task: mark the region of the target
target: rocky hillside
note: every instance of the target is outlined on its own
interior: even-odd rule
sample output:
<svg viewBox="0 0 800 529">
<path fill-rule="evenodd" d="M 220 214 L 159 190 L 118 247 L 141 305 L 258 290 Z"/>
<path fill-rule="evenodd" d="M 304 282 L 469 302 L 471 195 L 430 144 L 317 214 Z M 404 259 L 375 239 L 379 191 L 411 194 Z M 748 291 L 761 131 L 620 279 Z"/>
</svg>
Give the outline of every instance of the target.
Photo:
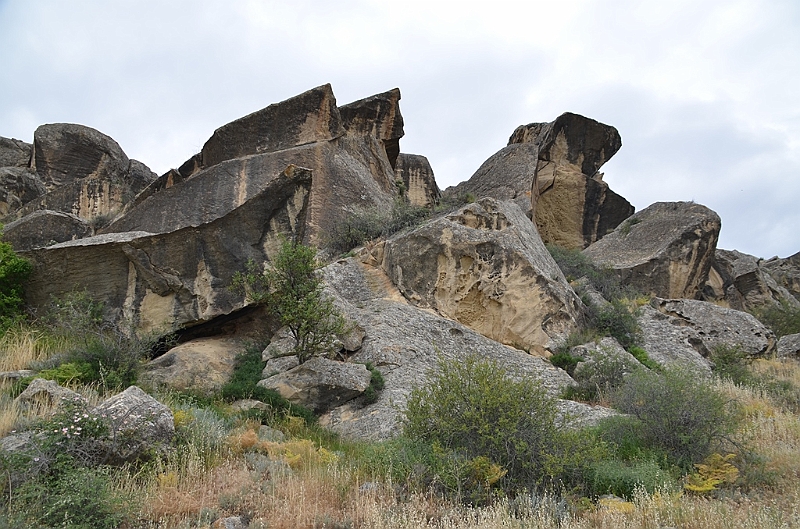
<svg viewBox="0 0 800 529">
<path fill-rule="evenodd" d="M 400 152 L 403 125 L 398 88 L 339 107 L 330 85 L 323 85 L 219 127 L 197 155 L 157 177 L 143 163 L 129 159 L 115 141 L 85 125 L 44 124 L 34 132 L 33 143 L 0 137 L 0 212 L 4 217 L 4 238 L 35 265 L 26 295 L 32 310 L 43 308 L 55 297 L 79 290 L 104 303 L 106 319 L 139 332 L 177 332 L 179 344 L 151 362 L 144 375 L 154 384 L 208 392 L 217 391 L 232 373 L 233 360 L 254 337 L 272 342 L 263 354 L 267 363 L 261 384 L 321 414 L 323 423 L 346 436 L 379 439 L 397 432 L 398 413 L 413 386 L 422 383 L 439 357 L 456 358 L 472 353 L 499 361 L 516 377 L 535 377 L 557 396 L 576 381 L 548 360 L 608 300 L 579 277 L 566 277 L 544 244 L 566 248 L 611 271 L 623 287 L 632 288 L 648 299 L 636 312 L 641 347 L 654 363 L 691 365 L 699 378 L 711 370 L 710 353 L 719 345 L 740 347 L 752 356 L 776 352 L 776 336 L 746 311 L 774 303 L 800 307 L 800 255 L 768 261 L 716 247 L 722 221 L 711 209 L 690 202 L 656 203 L 636 213 L 629 202 L 611 190 L 598 169 L 622 147 L 621 136 L 615 128 L 569 112 L 551 122 L 522 125 L 513 132 L 508 145 L 489 158 L 469 180 L 441 192 L 426 157 Z M 355 217 L 396 208 L 398 203 L 428 209 L 425 220 L 333 259 L 322 271 L 327 291 L 349 324 L 336 358 L 316 358 L 300 365 L 289 357 L 277 357 L 286 334 L 230 287 L 234 276 L 250 262 L 271 262 L 285 238 L 329 250 L 336 234 Z M 385 388 L 372 403 L 361 395 L 369 384 L 368 362 L 383 373 Z M 562 406 L 585 421 L 609 413 L 604 409 L 563 400 Z M 781 354 L 799 354 L 788 344 Z"/>
</svg>

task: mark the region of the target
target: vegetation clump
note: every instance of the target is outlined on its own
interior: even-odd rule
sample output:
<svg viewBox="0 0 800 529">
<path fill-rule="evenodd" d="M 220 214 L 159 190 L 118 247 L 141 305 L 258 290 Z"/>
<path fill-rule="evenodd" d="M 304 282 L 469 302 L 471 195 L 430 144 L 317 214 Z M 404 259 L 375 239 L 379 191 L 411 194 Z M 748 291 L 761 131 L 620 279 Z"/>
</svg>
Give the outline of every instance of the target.
<svg viewBox="0 0 800 529">
<path fill-rule="evenodd" d="M 24 284 L 28 279 L 33 270 L 32 266 L 28 260 L 16 254 L 10 244 L 5 242 L 0 242 L 0 333 L 4 333 L 8 329 L 24 319 L 23 304 L 23 292 Z"/>
</svg>

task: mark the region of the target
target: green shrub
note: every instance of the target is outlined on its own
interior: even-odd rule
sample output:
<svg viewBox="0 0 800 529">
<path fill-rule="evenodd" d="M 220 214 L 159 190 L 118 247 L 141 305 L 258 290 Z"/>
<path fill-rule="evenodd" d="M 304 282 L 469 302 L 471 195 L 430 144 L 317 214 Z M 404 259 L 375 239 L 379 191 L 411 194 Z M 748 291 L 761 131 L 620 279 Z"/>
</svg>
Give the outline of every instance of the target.
<svg viewBox="0 0 800 529">
<path fill-rule="evenodd" d="M 755 310 L 754 314 L 761 322 L 772 330 L 778 338 L 786 335 L 800 333 L 800 307 L 794 307 L 783 301 L 780 305 L 772 304 L 765 306 Z"/>
<path fill-rule="evenodd" d="M 578 363 L 584 360 L 580 357 L 574 356 L 568 351 L 558 351 L 551 356 L 549 360 L 555 366 L 565 371 L 572 376 L 574 375 L 574 371 Z"/>
<path fill-rule="evenodd" d="M 719 345 L 713 348 L 709 356 L 713 366 L 713 371 L 718 377 L 730 380 L 736 384 L 741 385 L 752 386 L 756 384 L 757 380 L 749 369 L 749 365 L 752 360 L 744 349 L 739 346 Z"/>
<path fill-rule="evenodd" d="M 649 357 L 648 353 L 641 347 L 634 345 L 627 349 L 630 354 L 640 363 L 644 366 L 652 370 L 660 370 L 660 365 Z"/>
<path fill-rule="evenodd" d="M 507 377 L 505 370 L 496 364 L 473 356 L 454 361 L 439 361 L 439 370 L 424 387 L 412 389 L 405 414 L 405 433 L 411 438 L 440 447 L 448 454 L 455 454 L 456 459 L 471 460 L 479 456 L 484 456 L 507 472 L 499 484 L 510 491 L 559 482 L 574 484 L 582 469 L 599 452 L 593 438 L 565 429 L 557 419 L 556 402 L 540 384 L 529 379 L 513 380 Z"/>
<path fill-rule="evenodd" d="M 593 464 L 588 478 L 591 492 L 596 495 L 612 494 L 632 501 L 636 489 L 641 488 L 651 494 L 657 491 L 670 490 L 676 490 L 677 486 L 670 473 L 661 468 L 657 461 L 650 459 L 625 461 L 614 459 L 609 459 Z"/>
<path fill-rule="evenodd" d="M 585 277 L 593 288 L 602 294 L 604 298 L 610 301 L 617 299 L 638 297 L 639 294 L 634 287 L 622 285 L 618 275 L 611 268 L 598 267 L 584 254 L 578 249 L 569 249 L 554 245 L 547 245 L 546 247 L 568 281 L 574 281 Z"/>
<path fill-rule="evenodd" d="M 689 370 L 677 368 L 668 368 L 659 373 L 646 370 L 640 370 L 629 375 L 613 395 L 612 400 L 616 408 L 635 417 L 640 422 L 633 434 L 644 447 L 652 447 L 662 450 L 673 464 L 688 470 L 693 463 L 701 461 L 720 445 L 726 443 L 738 425 L 738 413 L 733 403 L 728 401 L 705 380 Z"/>
<path fill-rule="evenodd" d="M 385 388 L 385 381 L 381 372 L 370 363 L 369 362 L 364 365 L 371 372 L 370 384 L 364 392 L 364 402 L 367 404 L 372 404 L 378 401 L 378 393 Z"/>
<path fill-rule="evenodd" d="M 632 362 L 601 347 L 600 352 L 593 352 L 587 360 L 573 371 L 572 375 L 576 382 L 575 386 L 570 386 L 565 398 L 595 402 L 610 394 L 623 384 L 625 376 L 634 371 L 636 367 Z"/>
<path fill-rule="evenodd" d="M 636 318 L 638 312 L 630 310 L 626 303 L 615 298 L 608 306 L 602 308 L 597 311 L 594 320 L 594 325 L 600 334 L 615 338 L 622 347 L 628 350 L 632 347 L 640 345 L 643 338 L 641 329 Z"/>
<path fill-rule="evenodd" d="M 317 272 L 320 266 L 316 258 L 316 249 L 294 242 L 284 240 L 269 266 L 263 272 L 254 261 L 248 262 L 246 273 L 238 272 L 234 275 L 232 289 L 246 295 L 249 300 L 258 303 L 263 303 L 269 313 L 278 319 L 281 325 L 287 327 L 295 341 L 294 353 L 302 363 L 314 356 L 328 354 L 336 349 L 337 336 L 342 334 L 346 328 L 344 319 L 334 305 L 332 299 L 323 292 L 323 282 Z"/>
<path fill-rule="evenodd" d="M 5 242 L 0 242 L 0 333 L 4 332 L 10 327 L 23 319 L 23 287 L 33 270 L 32 266 L 28 260 L 17 255 L 10 244 Z"/>
</svg>

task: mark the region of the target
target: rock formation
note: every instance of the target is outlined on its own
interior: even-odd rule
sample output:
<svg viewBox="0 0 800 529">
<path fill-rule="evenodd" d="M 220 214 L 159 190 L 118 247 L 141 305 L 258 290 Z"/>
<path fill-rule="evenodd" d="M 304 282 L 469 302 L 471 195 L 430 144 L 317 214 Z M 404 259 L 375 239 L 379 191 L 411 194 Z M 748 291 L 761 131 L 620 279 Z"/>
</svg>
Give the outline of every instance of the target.
<svg viewBox="0 0 800 529">
<path fill-rule="evenodd" d="M 408 199 L 409 203 L 415 206 L 431 207 L 439 203 L 441 196 L 441 192 L 436 183 L 433 171 L 427 158 L 419 155 L 400 153 L 397 159 L 395 167 L 395 173 L 398 183 L 402 182 L 404 196 Z"/>
<path fill-rule="evenodd" d="M 663 202 L 654 204 L 631 217 L 609 234 L 583 251 L 596 265 L 610 267 L 618 273 L 623 282 L 633 285 L 643 293 L 666 298 L 685 298 L 692 299 L 700 297 L 711 267 L 721 226 L 719 215 L 704 206 L 688 202 Z"/>
<path fill-rule="evenodd" d="M 737 251 L 717 250 L 709 274 L 709 279 L 703 296 L 710 300 L 717 300 L 726 302 L 730 307 L 740 310 L 752 310 L 769 304 L 784 303 L 800 308 L 800 300 L 796 299 L 792 293 L 774 279 L 763 260 Z M 774 260 L 776 269 L 778 260 Z"/>
<path fill-rule="evenodd" d="M 416 305 L 437 310 L 440 314 L 458 321 L 492 339 L 505 344 L 541 352 L 547 343 L 576 329 L 581 319 L 581 303 L 569 286 L 530 222 L 514 203 L 485 198 L 445 216 L 435 219 L 412 231 L 392 237 L 375 250 L 375 258 L 403 295 Z"/>
<path fill-rule="evenodd" d="M 597 170 L 621 148 L 621 139 L 616 129 L 576 114 L 566 113 L 550 123 L 534 123 L 518 127 L 511 136 L 508 146 L 489 158 L 468 181 L 446 191 L 447 195 L 454 196 L 470 193 L 477 197 L 489 196 L 501 199 L 514 200 L 536 224 L 542 238 L 547 243 L 570 248 L 584 248 L 605 235 L 633 213 L 634 209 L 626 200 L 610 190 Z"/>
</svg>

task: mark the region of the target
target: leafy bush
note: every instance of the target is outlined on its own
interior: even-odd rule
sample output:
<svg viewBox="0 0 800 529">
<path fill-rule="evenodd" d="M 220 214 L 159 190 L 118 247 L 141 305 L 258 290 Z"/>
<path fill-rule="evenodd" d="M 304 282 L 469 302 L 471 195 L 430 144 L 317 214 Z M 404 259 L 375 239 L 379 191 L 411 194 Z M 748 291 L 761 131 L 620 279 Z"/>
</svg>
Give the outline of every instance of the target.
<svg viewBox="0 0 800 529">
<path fill-rule="evenodd" d="M 593 352 L 579 367 L 574 370 L 572 375 L 577 384 L 569 387 L 565 398 L 576 400 L 597 401 L 611 393 L 623 384 L 625 376 L 637 369 L 633 361 L 628 360 L 602 347 L 599 352 Z"/>
<path fill-rule="evenodd" d="M 630 354 L 640 363 L 649 369 L 654 370 L 660 370 L 660 365 L 656 362 L 651 359 L 646 351 L 641 347 L 634 345 L 627 349 Z"/>
<path fill-rule="evenodd" d="M 371 372 L 370 384 L 364 392 L 364 400 L 366 404 L 371 404 L 377 402 L 378 398 L 378 392 L 382 390 L 385 386 L 385 381 L 381 372 L 370 363 L 369 362 L 364 365 Z"/>
<path fill-rule="evenodd" d="M 630 310 L 626 303 L 617 299 L 613 299 L 609 305 L 598 310 L 594 318 L 594 325 L 600 334 L 610 336 L 614 338 L 627 350 L 634 346 L 638 346 L 641 342 L 643 338 L 641 329 L 639 326 L 636 318 L 637 312 Z"/>
<path fill-rule="evenodd" d="M 33 270 L 32 266 L 28 260 L 17 255 L 10 244 L 5 242 L 0 242 L 0 333 L 5 332 L 8 328 L 17 323 L 23 318 L 23 287 Z"/>
<path fill-rule="evenodd" d="M 492 362 L 469 356 L 455 361 L 439 361 L 439 370 L 424 387 L 412 389 L 405 414 L 405 433 L 411 438 L 441 447 L 446 453 L 455 454 L 457 459 L 470 460 L 482 455 L 508 472 L 499 483 L 507 489 L 532 488 L 561 481 L 573 483 L 585 464 L 598 454 L 593 438 L 563 429 L 557 418 L 556 402 L 540 384 L 529 379 L 511 380 L 500 366 Z"/>
<path fill-rule="evenodd" d="M 284 240 L 269 266 L 262 272 L 254 261 L 248 262 L 246 273 L 238 272 L 233 277 L 233 289 L 245 294 L 250 301 L 264 304 L 268 312 L 277 318 L 282 326 L 288 327 L 295 342 L 294 353 L 302 363 L 314 356 L 331 353 L 335 349 L 338 335 L 342 334 L 346 327 L 344 319 L 334 305 L 332 299 L 324 294 L 322 281 L 317 272 L 320 266 L 316 260 L 316 249 L 294 242 Z"/>
<path fill-rule="evenodd" d="M 741 385 L 752 386 L 756 384 L 756 379 L 750 371 L 749 366 L 751 359 L 745 350 L 738 346 L 730 346 L 722 344 L 714 347 L 709 356 L 713 366 L 713 372 L 722 379 L 729 379 L 735 383 Z"/>
<path fill-rule="evenodd" d="M 657 491 L 677 488 L 674 480 L 668 472 L 662 469 L 658 462 L 652 459 L 636 459 L 629 461 L 614 459 L 609 459 L 592 464 L 588 480 L 593 494 L 598 495 L 612 494 L 629 500 L 633 499 L 634 491 L 638 488 L 642 488 L 651 494 Z"/>
<path fill-rule="evenodd" d="M 719 445 L 726 443 L 739 422 L 736 407 L 704 380 L 687 370 L 676 368 L 669 368 L 660 373 L 646 370 L 640 370 L 629 375 L 612 397 L 614 404 L 619 410 L 638 418 L 638 427 L 633 431 L 627 423 L 628 434 L 633 434 L 644 447 L 653 447 L 663 450 L 672 463 L 688 470 L 694 462 L 701 461 Z"/>
<path fill-rule="evenodd" d="M 774 332 L 778 338 L 786 335 L 800 333 L 800 307 L 791 307 L 787 302 L 783 302 L 779 305 L 772 304 L 755 310 L 754 314 L 760 321 Z"/>
<path fill-rule="evenodd" d="M 574 281 L 585 277 L 593 288 L 602 294 L 604 298 L 610 301 L 627 297 L 635 299 L 639 294 L 634 287 L 622 285 L 618 275 L 611 268 L 598 267 L 584 254 L 578 249 L 569 249 L 554 245 L 547 245 L 546 247 L 568 281 Z"/>
</svg>

